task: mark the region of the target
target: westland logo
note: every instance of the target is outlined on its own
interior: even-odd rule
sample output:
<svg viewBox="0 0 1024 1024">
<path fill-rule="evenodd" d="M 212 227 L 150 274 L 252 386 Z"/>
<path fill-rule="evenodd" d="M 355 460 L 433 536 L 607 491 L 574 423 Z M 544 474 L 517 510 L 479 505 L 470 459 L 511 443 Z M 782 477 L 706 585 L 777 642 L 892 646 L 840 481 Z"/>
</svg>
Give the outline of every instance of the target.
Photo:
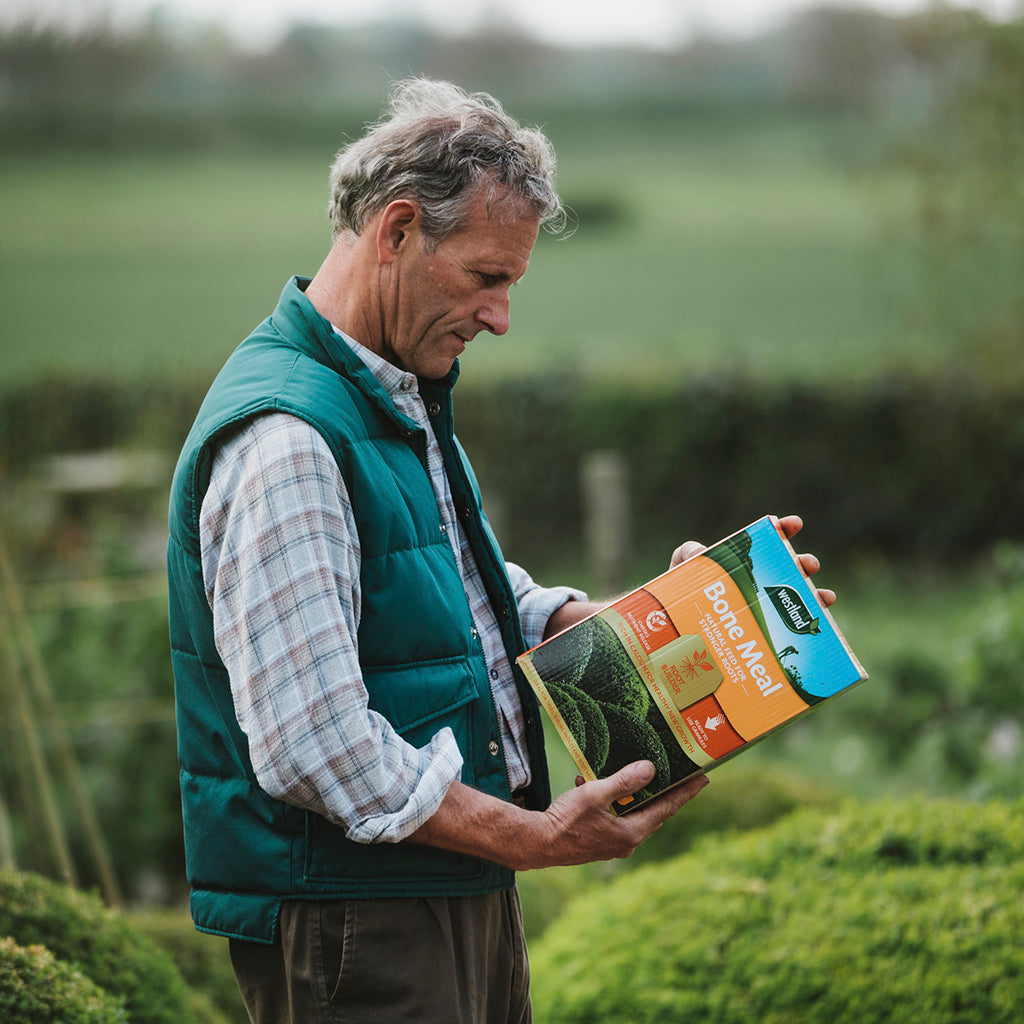
<svg viewBox="0 0 1024 1024">
<path fill-rule="evenodd" d="M 668 618 L 666 613 L 661 610 L 656 610 L 649 613 L 645 619 L 645 623 L 648 629 L 652 632 L 657 632 L 665 628 L 668 624 Z"/>
<path fill-rule="evenodd" d="M 815 635 L 820 633 L 819 619 L 809 611 L 801 596 L 789 586 L 766 586 L 765 591 L 787 627 L 793 633 Z"/>
</svg>

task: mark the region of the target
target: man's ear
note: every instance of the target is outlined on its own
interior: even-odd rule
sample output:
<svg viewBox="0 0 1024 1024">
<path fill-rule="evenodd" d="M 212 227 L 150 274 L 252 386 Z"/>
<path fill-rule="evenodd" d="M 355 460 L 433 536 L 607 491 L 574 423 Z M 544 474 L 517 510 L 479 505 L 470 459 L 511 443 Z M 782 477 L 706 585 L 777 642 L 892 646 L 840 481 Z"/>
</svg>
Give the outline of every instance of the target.
<svg viewBox="0 0 1024 1024">
<path fill-rule="evenodd" d="M 391 263 L 409 243 L 411 237 L 421 229 L 421 220 L 418 206 L 411 200 L 399 199 L 391 202 L 383 211 L 378 224 L 376 237 L 378 261 L 382 265 Z"/>
</svg>

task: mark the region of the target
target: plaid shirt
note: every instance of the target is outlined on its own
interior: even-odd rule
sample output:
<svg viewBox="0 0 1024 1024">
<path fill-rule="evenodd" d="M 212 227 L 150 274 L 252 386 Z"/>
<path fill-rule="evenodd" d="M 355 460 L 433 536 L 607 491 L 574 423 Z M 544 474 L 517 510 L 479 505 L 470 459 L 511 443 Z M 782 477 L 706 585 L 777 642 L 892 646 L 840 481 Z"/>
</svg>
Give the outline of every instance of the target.
<svg viewBox="0 0 1024 1024">
<path fill-rule="evenodd" d="M 358 658 L 357 635 L 360 613 L 360 545 L 345 484 L 327 443 L 305 420 L 271 412 L 250 421 L 217 450 L 200 520 L 204 582 L 213 614 L 216 645 L 228 671 L 238 722 L 248 738 L 251 759 L 259 784 L 274 798 L 314 810 L 343 827 L 351 840 L 400 842 L 436 812 L 451 782 L 459 777 L 463 761 L 450 729 L 444 727 L 421 750 L 408 745 L 379 714 L 369 709 Z M 427 429 L 430 477 L 482 643 L 503 738 L 512 790 L 529 782 L 522 710 L 500 634 L 475 561 L 455 512 L 441 457 L 415 378 L 345 337 L 382 384 L 398 408 Z M 539 587 L 519 566 L 507 563 L 528 646 L 539 644 L 549 616 L 568 599 L 586 599 L 579 590 Z"/>
</svg>

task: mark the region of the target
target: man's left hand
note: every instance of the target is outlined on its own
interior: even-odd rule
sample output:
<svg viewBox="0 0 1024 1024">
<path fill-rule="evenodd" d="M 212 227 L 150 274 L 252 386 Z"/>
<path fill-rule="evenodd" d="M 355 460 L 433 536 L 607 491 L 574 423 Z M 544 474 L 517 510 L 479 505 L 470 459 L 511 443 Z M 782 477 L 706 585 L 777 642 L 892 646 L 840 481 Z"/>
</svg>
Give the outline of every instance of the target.
<svg viewBox="0 0 1024 1024">
<path fill-rule="evenodd" d="M 690 540 L 675 549 L 669 564 L 671 568 L 707 550 L 707 546 L 697 541 Z M 792 540 L 803 527 L 803 520 L 797 514 L 778 518 L 778 524 L 787 540 Z M 800 568 L 808 578 L 813 577 L 820 569 L 820 560 L 810 552 L 797 555 Z M 836 599 L 836 593 L 829 589 L 818 589 L 817 593 L 822 603 L 826 608 L 832 605 Z"/>
</svg>

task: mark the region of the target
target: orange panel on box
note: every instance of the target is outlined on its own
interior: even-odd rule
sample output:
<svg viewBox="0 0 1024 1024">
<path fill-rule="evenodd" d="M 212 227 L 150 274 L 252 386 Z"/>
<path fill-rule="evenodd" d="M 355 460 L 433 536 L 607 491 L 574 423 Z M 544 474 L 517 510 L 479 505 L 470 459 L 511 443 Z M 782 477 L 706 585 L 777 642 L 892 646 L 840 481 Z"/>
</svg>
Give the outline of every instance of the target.
<svg viewBox="0 0 1024 1024">
<path fill-rule="evenodd" d="M 682 573 L 667 572 L 646 585 L 646 589 L 672 616 L 677 608 L 685 615 L 692 615 L 692 607 L 694 600 L 702 596 L 703 589 L 723 580 L 735 588 L 730 577 L 718 562 L 702 555 L 697 555 L 687 561 L 688 572 Z M 732 604 L 745 606 L 742 596 Z"/>
<path fill-rule="evenodd" d="M 684 714 L 686 724 L 697 743 L 714 759 L 720 759 L 743 745 L 744 740 L 731 726 L 722 709 L 714 697 L 707 697 L 688 708 Z"/>
<path fill-rule="evenodd" d="M 637 589 L 614 603 L 612 607 L 628 622 L 644 649 L 649 654 L 677 638 L 679 634 L 663 605 L 644 589 Z"/>
<path fill-rule="evenodd" d="M 775 656 L 772 646 L 764 636 L 742 593 L 727 572 L 714 560 L 699 555 L 689 562 L 691 573 L 665 574 L 646 586 L 686 632 L 702 632 L 716 649 L 716 653 L 735 666 L 737 672 L 728 674 L 714 694 L 736 731 L 747 741 L 755 739 L 806 710 L 808 706 L 789 683 L 789 677 Z M 722 630 L 726 621 L 730 628 Z"/>
</svg>

